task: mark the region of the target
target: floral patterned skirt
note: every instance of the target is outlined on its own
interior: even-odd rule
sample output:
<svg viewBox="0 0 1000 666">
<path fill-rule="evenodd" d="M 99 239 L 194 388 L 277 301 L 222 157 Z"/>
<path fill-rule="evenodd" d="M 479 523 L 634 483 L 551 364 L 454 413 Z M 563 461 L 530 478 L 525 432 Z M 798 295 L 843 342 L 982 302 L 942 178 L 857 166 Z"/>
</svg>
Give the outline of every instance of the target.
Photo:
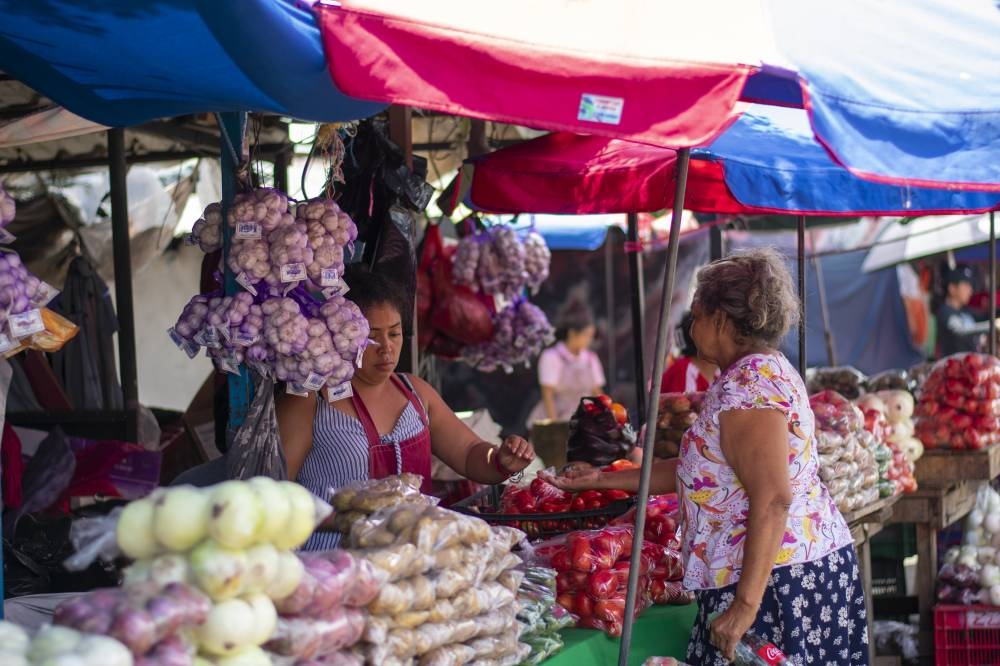
<svg viewBox="0 0 1000 666">
<path fill-rule="evenodd" d="M 794 666 L 869 666 L 869 643 L 866 607 L 854 547 L 848 545 L 816 561 L 773 569 L 756 621 L 751 631 L 775 644 L 782 650 Z M 699 609 L 688 651 L 687 662 L 693 666 L 725 666 L 729 664 L 711 644 L 708 617 L 729 607 L 735 598 L 736 584 L 724 588 L 696 591 Z"/>
</svg>

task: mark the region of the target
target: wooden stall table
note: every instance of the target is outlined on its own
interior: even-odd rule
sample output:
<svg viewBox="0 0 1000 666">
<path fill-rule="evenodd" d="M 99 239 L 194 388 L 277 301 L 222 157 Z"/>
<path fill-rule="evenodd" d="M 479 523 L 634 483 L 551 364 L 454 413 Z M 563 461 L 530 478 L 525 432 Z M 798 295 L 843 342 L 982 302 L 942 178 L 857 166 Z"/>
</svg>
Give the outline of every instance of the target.
<svg viewBox="0 0 1000 666">
<path fill-rule="evenodd" d="M 861 509 L 843 515 L 851 531 L 858 557 L 858 562 L 867 609 L 868 628 L 870 643 L 870 663 L 875 664 L 874 621 L 874 614 L 872 604 L 872 587 L 870 538 L 880 532 L 893 515 L 894 506 L 902 495 L 897 495 L 881 499 Z"/>
<path fill-rule="evenodd" d="M 923 664 L 928 656 L 933 659 L 934 645 L 933 608 L 935 604 L 936 592 L 938 532 L 967 515 L 974 506 L 978 490 L 987 480 L 953 481 L 953 466 L 963 466 L 960 458 L 951 463 L 935 460 L 928 466 L 942 471 L 942 476 L 937 479 L 929 478 L 926 472 L 920 473 L 923 458 L 917 462 L 918 480 L 923 474 L 925 481 L 918 481 L 921 485 L 917 492 L 903 495 L 895 506 L 890 521 L 894 523 L 911 523 L 916 525 L 916 543 L 918 559 L 916 578 L 916 593 L 920 618 L 920 651 Z M 963 458 L 965 453 L 955 453 Z"/>
</svg>

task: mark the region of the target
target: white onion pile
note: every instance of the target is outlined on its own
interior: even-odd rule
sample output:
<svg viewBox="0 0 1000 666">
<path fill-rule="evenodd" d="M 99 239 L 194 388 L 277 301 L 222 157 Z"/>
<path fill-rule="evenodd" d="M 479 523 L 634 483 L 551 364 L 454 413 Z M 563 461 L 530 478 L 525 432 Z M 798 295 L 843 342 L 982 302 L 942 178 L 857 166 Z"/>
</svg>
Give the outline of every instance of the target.
<svg viewBox="0 0 1000 666">
<path fill-rule="evenodd" d="M 469 346 L 464 349 L 462 359 L 474 367 L 485 372 L 491 372 L 501 368 L 510 373 L 514 366 L 521 364 L 529 365 L 554 338 L 554 330 L 542 310 L 525 300 L 521 300 L 502 310 L 494 316 L 494 337 L 489 341 L 479 345 Z"/>
<path fill-rule="evenodd" d="M 191 242 L 198 245 L 203 252 L 210 253 L 219 250 L 223 246 L 221 205 L 218 201 L 208 205 L 204 210 L 201 218 L 194 223 L 191 234 Z"/>
</svg>

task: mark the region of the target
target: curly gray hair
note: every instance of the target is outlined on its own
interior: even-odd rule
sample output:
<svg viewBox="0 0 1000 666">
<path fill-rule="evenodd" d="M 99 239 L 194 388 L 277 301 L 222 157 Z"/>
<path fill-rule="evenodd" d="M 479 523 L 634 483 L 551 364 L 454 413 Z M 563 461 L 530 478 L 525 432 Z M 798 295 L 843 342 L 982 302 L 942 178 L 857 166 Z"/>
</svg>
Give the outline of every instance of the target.
<svg viewBox="0 0 1000 666">
<path fill-rule="evenodd" d="M 707 265 L 698 272 L 694 306 L 706 313 L 723 312 L 734 325 L 739 335 L 756 343 L 777 347 L 788 331 L 799 322 L 800 304 L 783 256 L 774 249 L 756 249 L 738 253 Z"/>
</svg>

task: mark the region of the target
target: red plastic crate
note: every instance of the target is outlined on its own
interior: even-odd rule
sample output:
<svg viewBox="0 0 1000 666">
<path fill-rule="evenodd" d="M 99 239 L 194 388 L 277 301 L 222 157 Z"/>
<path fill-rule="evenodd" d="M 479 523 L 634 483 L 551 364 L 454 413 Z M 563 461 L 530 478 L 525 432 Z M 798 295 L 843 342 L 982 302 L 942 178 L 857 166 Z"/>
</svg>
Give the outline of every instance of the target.
<svg viewBox="0 0 1000 666">
<path fill-rule="evenodd" d="M 935 664 L 939 666 L 992 666 L 1000 664 L 1000 607 L 984 606 L 938 605 L 934 611 Z"/>
</svg>

